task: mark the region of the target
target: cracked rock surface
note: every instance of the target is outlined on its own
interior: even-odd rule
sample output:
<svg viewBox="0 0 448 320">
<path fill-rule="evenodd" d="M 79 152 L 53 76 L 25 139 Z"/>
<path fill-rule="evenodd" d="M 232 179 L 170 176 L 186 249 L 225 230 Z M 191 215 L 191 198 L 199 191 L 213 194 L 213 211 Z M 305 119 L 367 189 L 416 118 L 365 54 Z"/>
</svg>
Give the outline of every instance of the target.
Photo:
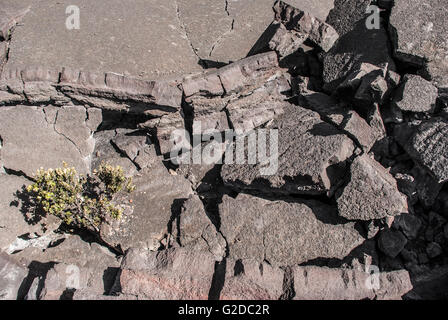
<svg viewBox="0 0 448 320">
<path fill-rule="evenodd" d="M 197 0 L 131 0 L 124 4 L 117 0 L 79 1 L 81 29 L 67 30 L 65 10 L 71 1 L 1 0 L 0 5 L 0 299 L 55 300 L 144 300 L 148 299 L 215 300 L 379 300 L 400 299 L 415 300 L 448 298 L 448 92 L 446 82 L 446 6 L 443 0 L 406 1 L 334 0 Z M 38 220 L 23 187 L 32 183 L 36 170 L 61 167 L 64 161 L 82 174 L 89 174 L 103 162 L 120 166 L 137 187 L 132 194 L 115 198 L 123 212 L 120 220 L 104 220 L 96 232 L 70 228 L 52 214 Z M 368 29 L 366 8 L 375 3 L 380 6 L 380 29 Z M 175 162 L 177 156 L 186 160 L 199 154 L 202 162 Z M 240 150 L 245 158 L 241 162 L 235 150 Z M 259 139 L 266 132 L 266 145 Z M 80 275 L 74 284 L 73 273 Z"/>
</svg>

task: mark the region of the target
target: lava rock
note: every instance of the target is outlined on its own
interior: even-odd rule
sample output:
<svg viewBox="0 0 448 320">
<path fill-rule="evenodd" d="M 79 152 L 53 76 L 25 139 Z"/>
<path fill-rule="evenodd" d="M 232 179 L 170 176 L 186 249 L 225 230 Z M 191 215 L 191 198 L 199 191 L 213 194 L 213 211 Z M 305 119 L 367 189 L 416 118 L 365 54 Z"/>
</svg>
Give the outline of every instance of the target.
<svg viewBox="0 0 448 320">
<path fill-rule="evenodd" d="M 433 113 L 436 104 L 436 100 L 438 96 L 438 89 L 430 82 L 416 75 L 405 75 L 403 82 L 396 92 L 393 103 L 394 103 L 396 107 L 405 112 L 426 112 Z"/>
<path fill-rule="evenodd" d="M 337 192 L 336 200 L 338 205 L 339 214 L 343 217 L 352 220 L 365 220 L 380 219 L 389 216 L 395 216 L 408 211 L 406 197 L 398 191 L 396 181 L 390 173 L 377 162 L 368 155 L 362 155 L 354 160 L 350 169 L 350 180 L 346 186 Z"/>
<path fill-rule="evenodd" d="M 20 298 L 19 294 L 21 294 L 20 290 L 21 286 L 25 279 L 28 273 L 27 268 L 23 265 L 10 256 L 3 252 L 0 252 L 0 300 L 14 300 Z"/>
<path fill-rule="evenodd" d="M 296 264 L 319 258 L 336 258 L 341 259 L 348 255 L 350 251 L 362 243 L 364 239 L 354 228 L 354 223 L 340 223 L 333 209 L 321 203 L 313 201 L 296 203 L 280 201 L 270 201 L 247 195 L 241 194 L 235 199 L 225 196 L 220 207 L 221 231 L 228 244 L 229 256 L 233 260 L 244 259 L 253 259 L 260 261 L 267 260 L 272 266 L 284 266 Z"/>
<path fill-rule="evenodd" d="M 379 237 L 378 241 L 378 245 L 381 251 L 391 258 L 396 258 L 404 248 L 408 241 L 404 235 L 399 231 L 395 231 L 388 229 L 383 231 L 382 231 Z"/>
</svg>

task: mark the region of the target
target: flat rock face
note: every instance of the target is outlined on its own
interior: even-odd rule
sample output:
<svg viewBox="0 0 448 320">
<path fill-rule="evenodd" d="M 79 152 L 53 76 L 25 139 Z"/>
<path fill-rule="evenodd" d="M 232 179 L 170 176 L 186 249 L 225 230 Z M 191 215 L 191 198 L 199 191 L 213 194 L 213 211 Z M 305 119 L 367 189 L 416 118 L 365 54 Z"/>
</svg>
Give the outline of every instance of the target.
<svg viewBox="0 0 448 320">
<path fill-rule="evenodd" d="M 154 252 L 132 249 L 126 255 L 122 263 L 120 275 L 118 280 L 122 294 L 136 296 L 140 299 L 159 300 L 207 300 L 214 272 L 214 267 L 215 263 L 212 253 L 197 251 L 186 248 L 177 248 Z"/>
<path fill-rule="evenodd" d="M 401 60 L 421 67 L 425 67 L 429 75 L 437 86 L 444 88 L 448 87 L 448 44 L 446 41 L 446 35 L 448 31 L 448 27 L 445 22 L 448 15 L 448 9 L 444 0 L 429 0 L 417 2 L 412 2 L 404 0 L 397 0 L 392 10 L 390 21 L 390 31 L 394 44 L 396 57 Z"/>
<path fill-rule="evenodd" d="M 22 26 L 17 28 L 10 46 L 10 58 L 7 68 L 35 65 L 50 67 L 68 67 L 94 72 L 117 72 L 147 79 L 162 78 L 171 78 L 200 70 L 198 58 L 192 50 L 182 25 L 177 16 L 176 1 L 144 0 L 132 0 L 125 7 L 121 1 L 91 1 L 85 0 L 75 2 L 80 10 L 80 30 L 70 30 L 66 29 L 66 20 L 69 15 L 65 13 L 66 8 L 75 3 L 65 0 L 60 2 L 27 0 L 31 7 L 30 13 L 24 17 Z"/>
<path fill-rule="evenodd" d="M 367 220 L 380 219 L 385 217 L 398 215 L 407 211 L 407 204 L 406 197 L 398 191 L 397 185 L 396 181 L 392 175 L 376 161 L 365 154 L 355 159 L 350 168 L 350 180 L 343 190 L 338 191 L 337 196 L 338 209 L 341 216 L 350 220 Z"/>
<path fill-rule="evenodd" d="M 271 129 L 278 129 L 278 171 L 272 175 L 262 175 L 260 169 L 263 165 L 259 164 L 255 165 L 243 164 L 224 165 L 222 169 L 222 178 L 226 184 L 238 188 L 259 190 L 268 193 L 321 194 L 331 190 L 334 185 L 335 177 L 339 174 L 344 161 L 352 155 L 354 150 L 354 145 L 353 141 L 333 126 L 321 120 L 319 114 L 296 105 L 288 104 L 283 113 L 266 128 Z"/>
<path fill-rule="evenodd" d="M 418 112 L 433 112 L 435 108 L 436 102 L 438 95 L 438 89 L 430 82 L 418 76 L 412 75 L 407 75 L 403 78 L 403 82 L 395 94 L 394 103 L 396 107 L 403 111 Z"/>
<path fill-rule="evenodd" d="M 0 109 L 0 136 L 3 142 L 1 157 L 4 168 L 18 172 L 22 172 L 30 177 L 41 167 L 46 169 L 61 167 L 63 161 L 74 167 L 81 173 L 86 173 L 90 171 L 89 155 L 93 152 L 94 141 L 91 137 L 92 131 L 86 124 L 87 112 L 85 108 L 76 106 L 57 108 L 52 107 L 42 108 L 26 106 L 15 106 L 13 107 L 5 107 Z M 26 130 L 16 125 L 19 121 Z"/>
<path fill-rule="evenodd" d="M 27 223 L 25 219 L 24 215 L 21 211 L 21 205 L 20 201 L 16 196 L 16 192 L 22 189 L 22 187 L 31 184 L 31 181 L 24 178 L 12 175 L 0 174 L 0 232 L 0 250 L 6 251 L 11 244 L 15 241 L 17 237 L 36 230 L 37 228 Z"/>
<path fill-rule="evenodd" d="M 14 300 L 18 298 L 20 288 L 27 275 L 27 271 L 26 267 L 20 264 L 14 259 L 8 255 L 0 251 L 0 300 Z"/>
<path fill-rule="evenodd" d="M 241 194 L 235 199 L 225 196 L 220 207 L 221 231 L 229 246 L 229 258 L 234 259 L 254 259 L 258 261 L 266 260 L 273 266 L 284 266 L 298 264 L 318 258 L 333 258 L 342 259 L 353 249 L 362 243 L 364 239 L 354 228 L 353 223 L 333 225 L 328 222 L 334 221 L 336 213 L 330 207 L 317 202 L 292 203 L 280 201 L 270 201 L 247 195 Z"/>
<path fill-rule="evenodd" d="M 430 120 L 422 122 L 407 141 L 404 146 L 413 159 L 427 169 L 436 180 L 437 182 L 442 183 L 448 181 L 448 156 L 446 151 L 448 147 L 448 123 L 445 119 L 439 118 L 434 118 Z"/>
<path fill-rule="evenodd" d="M 264 261 L 260 263 L 254 260 L 226 260 L 226 272 L 224 285 L 219 296 L 221 300 L 279 300 L 283 292 L 283 284 L 285 276 L 284 271 L 277 267 L 273 267 Z"/>
<path fill-rule="evenodd" d="M 182 203 L 189 197 L 192 192 L 190 183 L 184 178 L 180 176 L 173 176 L 168 171 L 160 162 L 156 165 L 144 169 L 137 175 L 133 177 L 133 184 L 136 185 L 136 189 L 129 197 L 128 203 L 125 203 L 125 211 L 122 218 L 118 221 L 114 220 L 107 224 L 102 226 L 101 231 L 101 237 L 105 242 L 114 247 L 119 247 L 124 251 L 132 246 L 148 248 L 155 250 L 159 248 L 160 242 L 166 235 L 168 231 L 168 225 L 172 216 L 176 216 L 180 210 Z"/>
<path fill-rule="evenodd" d="M 412 289 L 412 285 L 407 271 L 402 271 L 386 272 L 373 276 L 366 272 L 360 270 L 338 269 L 334 269 L 310 266 L 311 267 L 294 267 L 294 282 L 295 300 L 352 300 L 373 299 L 375 298 L 380 300 L 401 299 L 401 297 Z"/>
</svg>

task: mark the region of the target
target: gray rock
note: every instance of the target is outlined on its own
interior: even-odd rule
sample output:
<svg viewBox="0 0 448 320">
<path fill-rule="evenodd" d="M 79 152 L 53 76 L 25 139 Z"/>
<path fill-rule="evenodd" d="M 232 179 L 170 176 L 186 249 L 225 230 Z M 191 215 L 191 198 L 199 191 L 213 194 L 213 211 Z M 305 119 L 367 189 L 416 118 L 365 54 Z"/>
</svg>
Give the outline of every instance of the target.
<svg viewBox="0 0 448 320">
<path fill-rule="evenodd" d="M 395 52 L 395 56 L 399 59 L 414 66 L 425 67 L 426 71 L 436 85 L 443 88 L 448 87 L 448 78 L 447 74 L 448 68 L 448 45 L 445 40 L 445 36 L 448 31 L 448 27 L 444 22 L 448 14 L 448 10 L 445 1 L 441 0 L 431 0 L 424 2 L 411 2 L 404 0 L 397 0 L 392 10 L 390 18 L 390 31 L 394 46 Z M 410 20 L 408 17 L 414 17 Z"/>
<path fill-rule="evenodd" d="M 172 222 L 172 236 L 178 241 L 181 246 L 189 246 L 190 248 L 195 247 L 191 250 L 201 250 L 208 251 L 214 255 L 216 261 L 220 261 L 225 256 L 226 246 L 226 241 L 213 225 L 204 208 L 201 200 L 196 196 L 190 196 L 190 198 L 184 202 L 180 215 Z"/>
<path fill-rule="evenodd" d="M 121 248 L 124 251 L 131 247 L 136 247 L 140 246 L 155 250 L 159 248 L 161 242 L 167 235 L 168 229 L 168 224 L 173 216 L 177 215 L 180 210 L 182 202 L 189 198 L 192 193 L 191 184 L 181 176 L 171 175 L 159 159 L 159 161 L 154 161 L 153 165 L 144 169 L 133 177 L 133 184 L 136 185 L 136 190 L 128 196 L 128 200 L 122 204 L 124 211 L 122 218 L 119 220 L 111 220 L 101 226 L 100 235 L 103 240 L 113 247 Z"/>
<path fill-rule="evenodd" d="M 358 22 L 363 19 L 367 16 L 366 12 L 371 2 L 370 0 L 334 0 L 334 8 L 330 11 L 326 21 L 329 24 L 335 29 L 341 37 L 347 33 L 353 30 Z"/>
<path fill-rule="evenodd" d="M 295 42 L 297 47 L 306 40 L 308 39 L 319 48 L 326 52 L 330 50 L 339 37 L 338 33 L 329 25 L 314 16 L 308 12 L 302 11 L 302 9 L 294 7 L 282 1 L 277 1 L 274 6 L 275 18 L 276 22 L 281 23 L 289 32 L 284 33 L 279 44 L 282 45 L 282 42 L 287 41 L 291 41 Z M 277 34 L 277 40 L 279 40 Z"/>
<path fill-rule="evenodd" d="M 0 136 L 3 140 L 2 155 L 3 167 L 18 172 L 22 172 L 30 177 L 41 167 L 46 169 L 61 167 L 63 161 L 76 168 L 80 174 L 90 172 L 89 154 L 93 151 L 93 141 L 90 130 L 86 124 L 86 110 L 80 113 L 79 107 L 68 107 L 58 110 L 57 115 L 61 110 L 61 118 L 46 118 L 46 108 L 20 106 L 4 107 L 0 109 Z M 20 126 L 15 125 L 20 121 Z M 57 119 L 55 124 L 54 119 Z"/>
<path fill-rule="evenodd" d="M 403 249 L 408 242 L 405 236 L 399 231 L 395 231 L 388 229 L 382 231 L 379 237 L 378 242 L 379 249 L 389 257 L 394 258 L 398 256 L 398 255 Z"/>
<path fill-rule="evenodd" d="M 334 124 L 337 128 L 346 133 L 356 141 L 362 148 L 365 152 L 369 152 L 372 147 L 380 137 L 374 129 L 356 112 L 343 105 L 338 105 L 337 101 L 331 97 L 323 93 L 317 92 L 308 92 L 303 95 L 307 103 L 308 107 L 317 112 L 328 122 Z"/>
<path fill-rule="evenodd" d="M 439 256 L 443 253 L 443 249 L 442 248 L 438 243 L 433 242 L 429 244 L 428 245 L 426 248 L 426 252 L 431 259 L 435 258 Z"/>
<path fill-rule="evenodd" d="M 337 201 L 339 213 L 342 217 L 352 220 L 365 220 L 380 219 L 389 216 L 394 216 L 408 211 L 406 197 L 398 191 L 396 181 L 390 173 L 377 162 L 366 154 L 355 159 L 350 168 L 350 180 L 346 186 L 338 191 L 337 197 Z"/>
<path fill-rule="evenodd" d="M 258 164 L 254 165 L 242 164 L 224 165 L 221 174 L 225 184 L 236 188 L 260 190 L 265 193 L 322 194 L 332 190 L 338 182 L 338 176 L 342 173 L 345 161 L 353 154 L 354 148 L 353 141 L 333 126 L 321 120 L 319 114 L 296 105 L 288 104 L 281 115 L 265 128 L 270 129 L 278 129 L 278 171 L 273 175 L 263 175 L 260 171 L 266 164 Z"/>
<path fill-rule="evenodd" d="M 341 259 L 348 255 L 350 251 L 362 243 L 364 239 L 354 228 L 354 223 L 333 225 L 336 214 L 332 208 L 317 202 L 292 203 L 281 201 L 270 201 L 247 195 L 241 194 L 235 199 L 225 196 L 220 207 L 221 231 L 228 244 L 229 258 L 236 260 L 241 259 L 253 259 L 260 262 L 265 260 L 274 266 L 284 266 L 298 264 L 318 258 L 334 258 Z"/>
<path fill-rule="evenodd" d="M 187 248 L 172 248 L 161 251 L 152 252 L 134 249 L 129 250 L 123 260 L 118 281 L 122 294 L 136 296 L 140 299 L 157 300 L 204 300 L 208 299 L 209 290 L 211 285 L 214 272 L 215 261 L 211 253 L 204 251 L 198 251 Z"/>
<path fill-rule="evenodd" d="M 3 252 L 0 252 L 0 300 L 14 300 L 18 299 L 20 294 L 19 290 L 28 273 L 28 271 L 26 267 L 15 260 L 15 259 Z"/>
<path fill-rule="evenodd" d="M 424 121 L 414 130 L 410 131 L 410 137 L 401 142 L 406 150 L 415 162 L 423 166 L 435 178 L 436 182 L 441 183 L 448 181 L 448 158 L 446 154 L 446 150 L 448 147 L 448 122 L 441 118 L 434 118 L 428 121 Z"/>
<path fill-rule="evenodd" d="M 0 40 L 8 40 L 10 36 L 11 31 L 16 24 L 20 22 L 29 11 L 31 9 L 28 7 L 26 7 L 22 4 L 12 3 L 6 2 L 8 3 L 2 3 L 0 10 Z"/>
<path fill-rule="evenodd" d="M 96 243 L 90 243 L 83 241 L 78 235 L 70 235 L 56 242 L 56 246 L 45 248 L 29 247 L 16 254 L 17 258 L 24 263 L 28 264 L 30 271 L 31 279 L 36 279 L 40 277 L 39 284 L 40 290 L 34 293 L 39 299 L 48 300 L 59 300 L 67 289 L 87 289 L 91 292 L 100 295 L 104 293 L 108 293 L 114 282 L 121 261 L 111 252 L 106 248 L 101 246 Z"/>
<path fill-rule="evenodd" d="M 252 260 L 226 260 L 226 272 L 224 284 L 220 294 L 220 300 L 278 300 L 283 293 L 284 271 L 278 267 L 274 267 L 265 262 L 259 262 Z"/>
<path fill-rule="evenodd" d="M 387 66 L 387 69 L 395 70 L 395 65 L 389 54 L 389 43 L 387 31 L 382 26 L 379 30 L 375 29 L 370 30 L 366 28 L 365 21 L 361 20 L 356 23 L 353 30 L 342 36 L 332 49 L 323 56 L 323 71 L 324 89 L 329 92 L 332 92 L 353 72 L 361 69 L 361 64 L 366 63 L 383 68 Z M 372 48 L 379 48 L 373 51 Z"/>
<path fill-rule="evenodd" d="M 410 239 L 415 239 L 418 235 L 419 232 L 422 225 L 422 223 L 420 219 L 416 216 L 412 214 L 402 214 L 404 215 L 397 216 L 395 217 L 394 222 L 394 227 L 395 227 L 402 231 L 404 235 Z"/>
<path fill-rule="evenodd" d="M 408 272 L 404 270 L 390 272 L 386 272 L 372 275 L 368 272 L 348 269 L 332 269 L 324 267 L 307 266 L 303 267 L 298 266 L 294 268 L 294 282 L 295 300 L 360 300 L 364 299 L 393 300 L 401 300 L 401 297 L 412 289 L 412 286 Z"/>
<path fill-rule="evenodd" d="M 170 0 L 161 4 L 156 1 L 136 0 L 131 7 L 124 11 L 120 1 L 81 1 L 76 4 L 81 10 L 81 23 L 80 30 L 70 30 L 65 27 L 67 17 L 64 10 L 73 3 L 67 0 L 55 4 L 49 1 L 26 0 L 31 6 L 32 14 L 26 15 L 20 28 L 16 28 L 11 44 L 10 66 L 19 66 L 40 65 L 48 67 L 54 66 L 76 68 L 93 72 L 116 72 L 146 79 L 172 78 L 200 70 L 198 58 L 192 49 L 177 13 L 176 1 Z M 122 34 L 131 35 L 125 39 L 118 36 Z M 97 24 L 98 12 L 101 23 Z M 46 36 L 51 29 L 52 37 Z M 59 50 L 48 50 L 49 46 Z M 9 3 L 15 0 L 4 0 Z"/>
<path fill-rule="evenodd" d="M 407 75 L 403 78 L 403 82 L 395 94 L 394 103 L 396 107 L 403 111 L 420 112 L 426 112 L 433 113 L 436 104 L 436 100 L 438 96 L 438 89 L 430 82 L 418 76 L 412 75 Z"/>
</svg>

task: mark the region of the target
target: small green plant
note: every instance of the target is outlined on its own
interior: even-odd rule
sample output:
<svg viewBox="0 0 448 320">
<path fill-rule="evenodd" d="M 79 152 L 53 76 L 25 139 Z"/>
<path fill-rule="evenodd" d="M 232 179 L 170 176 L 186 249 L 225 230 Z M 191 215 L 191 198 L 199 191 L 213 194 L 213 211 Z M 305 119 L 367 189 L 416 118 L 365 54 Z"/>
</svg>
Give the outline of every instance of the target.
<svg viewBox="0 0 448 320">
<path fill-rule="evenodd" d="M 30 200 L 45 213 L 59 217 L 63 222 L 69 226 L 87 228 L 98 232 L 102 222 L 106 220 L 108 216 L 114 219 L 120 219 L 123 211 L 120 207 L 116 206 L 113 202 L 115 195 L 121 192 L 131 193 L 136 188 L 132 183 L 132 179 L 125 177 L 123 170 L 120 166 L 114 167 L 103 162 L 98 169 L 93 171 L 93 175 L 82 176 L 77 173 L 75 169 L 64 163 L 62 168 L 44 170 L 43 167 L 38 171 L 35 178 L 35 182 L 27 187 L 26 190 L 29 194 Z"/>
</svg>

